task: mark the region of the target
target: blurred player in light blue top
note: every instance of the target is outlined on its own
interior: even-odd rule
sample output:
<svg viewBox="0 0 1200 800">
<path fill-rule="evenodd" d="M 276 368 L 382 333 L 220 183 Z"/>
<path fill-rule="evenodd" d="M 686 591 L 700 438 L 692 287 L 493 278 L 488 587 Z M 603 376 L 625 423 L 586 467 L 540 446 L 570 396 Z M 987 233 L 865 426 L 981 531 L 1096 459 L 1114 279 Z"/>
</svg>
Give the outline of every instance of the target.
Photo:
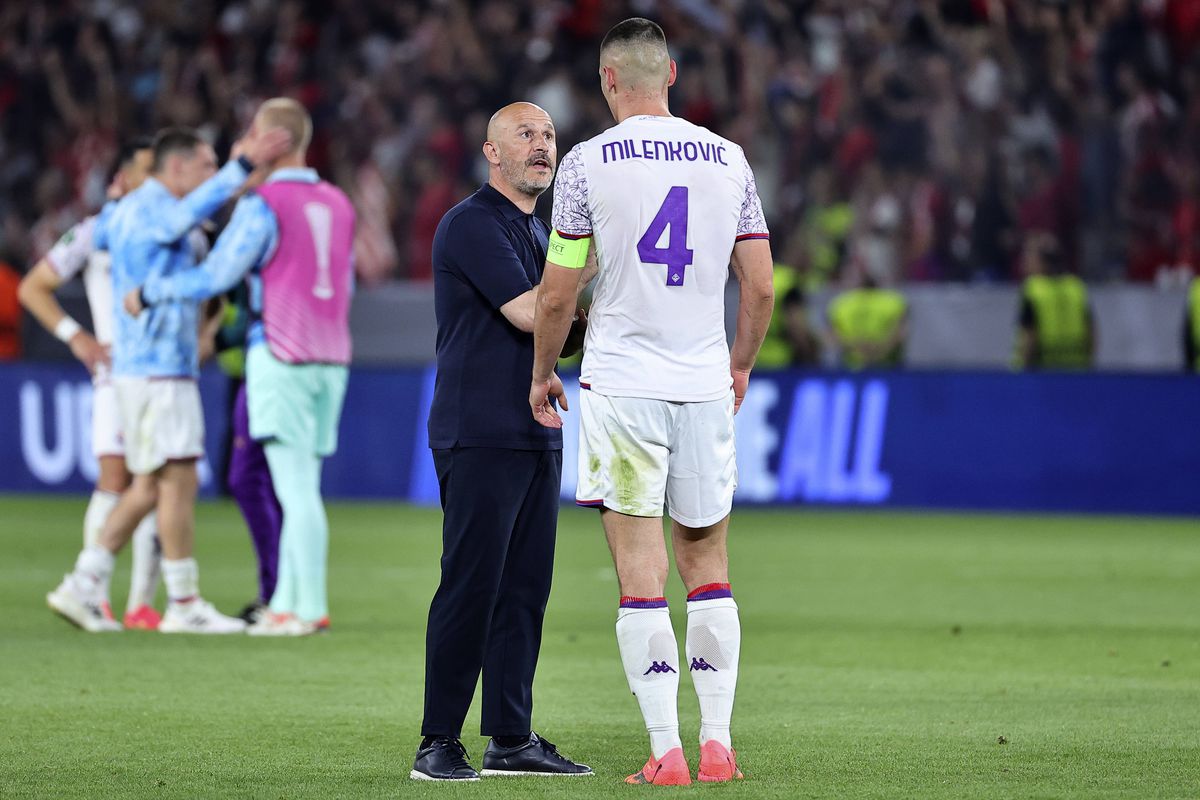
<svg viewBox="0 0 1200 800">
<path fill-rule="evenodd" d="M 328 626 L 326 583 L 328 526 L 320 494 L 321 459 L 335 452 L 337 427 L 346 386 L 351 347 L 348 318 L 351 292 L 354 209 L 346 196 L 306 166 L 305 155 L 313 126 L 306 110 L 297 101 L 278 97 L 261 105 L 251 130 L 263 135 L 272 130 L 286 130 L 295 147 L 265 167 L 270 173 L 265 183 L 242 199 L 208 259 L 198 269 L 171 274 L 150 274 L 144 288 L 130 289 L 124 296 L 125 310 L 154 320 L 162 311 L 218 295 L 248 276 L 251 310 L 256 319 L 250 328 L 246 372 L 250 436 L 263 443 L 274 489 L 283 509 L 278 581 L 270 603 L 272 614 L 259 618 L 248 632 L 254 635 L 308 635 Z"/>
<path fill-rule="evenodd" d="M 125 443 L 125 458 L 134 481 L 107 520 L 98 543 L 81 551 L 74 570 L 54 594 L 65 599 L 55 610 L 88 631 L 119 630 L 120 625 L 105 615 L 114 556 L 126 543 L 141 518 L 157 507 L 163 574 L 170 603 L 159 627 L 160 632 L 233 633 L 244 630 L 243 621 L 222 615 L 199 596 L 198 569 L 193 558 L 194 505 L 197 488 L 196 460 L 203 455 L 203 417 L 197 385 L 199 310 L 195 302 L 167 303 L 135 321 L 120 305 L 124 293 L 153 276 L 170 276 L 196 267 L 196 255 L 188 238 L 192 230 L 216 211 L 245 184 L 257 163 L 266 163 L 291 148 L 286 131 L 247 136 L 234 147 L 241 155 L 217 172 L 214 149 L 191 130 L 167 129 L 155 138 L 151 177 L 117 206 L 102 233 L 112 260 L 115 320 L 113 374 Z"/>
</svg>

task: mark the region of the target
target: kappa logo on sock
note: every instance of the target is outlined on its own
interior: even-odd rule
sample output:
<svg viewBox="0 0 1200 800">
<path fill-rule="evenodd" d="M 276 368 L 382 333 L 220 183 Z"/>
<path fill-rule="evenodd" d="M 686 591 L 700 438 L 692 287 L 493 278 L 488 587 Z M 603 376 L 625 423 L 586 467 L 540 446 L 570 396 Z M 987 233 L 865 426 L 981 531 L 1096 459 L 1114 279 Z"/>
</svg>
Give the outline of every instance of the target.
<svg viewBox="0 0 1200 800">
<path fill-rule="evenodd" d="M 719 671 L 717 668 L 707 663 L 704 658 L 693 658 L 690 667 L 690 671 L 712 671 L 716 672 Z"/>
<path fill-rule="evenodd" d="M 651 665 L 643 675 L 647 675 L 652 672 L 657 674 L 668 673 L 674 673 L 677 671 L 665 661 L 660 662 L 654 660 Z"/>
</svg>

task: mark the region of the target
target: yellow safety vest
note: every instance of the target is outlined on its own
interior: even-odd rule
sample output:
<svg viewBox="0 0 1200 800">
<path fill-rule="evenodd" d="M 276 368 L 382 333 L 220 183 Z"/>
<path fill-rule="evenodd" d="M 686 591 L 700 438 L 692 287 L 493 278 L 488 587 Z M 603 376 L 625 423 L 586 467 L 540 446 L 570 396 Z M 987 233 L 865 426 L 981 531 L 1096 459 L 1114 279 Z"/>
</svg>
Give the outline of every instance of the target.
<svg viewBox="0 0 1200 800">
<path fill-rule="evenodd" d="M 1192 365 L 1195 371 L 1200 372 L 1200 277 L 1191 281 L 1188 297 L 1188 327 L 1196 355 Z"/>
<path fill-rule="evenodd" d="M 217 363 L 227 376 L 239 380 L 245 378 L 245 344 L 231 347 L 219 352 L 216 357 Z M 246 312 L 234 302 L 227 302 L 224 307 L 222 322 L 222 331 L 234 330 L 245 324 L 241 317 Z"/>
<path fill-rule="evenodd" d="M 789 366 L 792 360 L 791 349 L 786 340 L 785 333 L 785 313 L 782 301 L 787 292 L 796 286 L 797 279 L 796 272 L 792 267 L 775 263 L 773 277 L 775 297 L 775 305 L 765 338 L 756 360 L 756 367 L 768 369 L 777 369 Z"/>
<path fill-rule="evenodd" d="M 839 339 L 846 340 L 885 343 L 891 338 L 902 323 L 907 310 L 907 303 L 902 294 L 893 290 L 874 288 L 858 288 L 846 292 L 834 299 L 830 306 L 829 315 L 831 324 Z M 843 353 L 844 366 L 854 369 L 860 369 L 868 366 L 859 355 L 846 349 Z M 903 348 L 902 344 L 888 354 L 881 365 L 895 366 L 901 362 Z"/>
<path fill-rule="evenodd" d="M 1023 289 L 1024 296 L 1031 304 L 1034 312 L 1037 341 L 1037 365 L 1042 368 L 1061 369 L 1081 369 L 1090 367 L 1091 361 L 1087 289 L 1083 282 L 1075 275 L 1035 275 L 1026 279 Z"/>
</svg>

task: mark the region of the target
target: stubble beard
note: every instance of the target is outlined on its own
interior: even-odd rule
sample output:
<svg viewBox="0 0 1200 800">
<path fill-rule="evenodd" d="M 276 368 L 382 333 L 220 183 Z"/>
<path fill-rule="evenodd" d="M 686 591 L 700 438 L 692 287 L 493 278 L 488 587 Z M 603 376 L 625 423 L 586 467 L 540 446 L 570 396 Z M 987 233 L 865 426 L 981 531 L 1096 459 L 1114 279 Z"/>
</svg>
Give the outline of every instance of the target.
<svg viewBox="0 0 1200 800">
<path fill-rule="evenodd" d="M 527 196 L 534 198 L 538 197 L 549 188 L 553 180 L 554 172 L 553 168 L 545 179 L 530 179 L 526 177 L 526 169 L 530 166 L 522 161 L 511 165 L 505 172 L 505 176 L 509 183 L 518 191 Z"/>
</svg>

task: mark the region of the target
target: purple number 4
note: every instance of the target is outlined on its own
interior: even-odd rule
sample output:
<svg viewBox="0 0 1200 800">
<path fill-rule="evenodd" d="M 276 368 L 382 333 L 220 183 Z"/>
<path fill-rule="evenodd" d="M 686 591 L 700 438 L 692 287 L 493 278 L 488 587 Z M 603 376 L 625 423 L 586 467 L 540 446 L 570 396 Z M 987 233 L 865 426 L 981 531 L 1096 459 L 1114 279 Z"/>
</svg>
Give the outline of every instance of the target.
<svg viewBox="0 0 1200 800">
<path fill-rule="evenodd" d="M 667 268 L 666 286 L 683 286 L 687 265 L 693 264 L 693 251 L 687 247 L 688 218 L 688 188 L 684 186 L 674 186 L 669 191 L 661 206 L 637 245 L 638 258 L 645 264 L 665 264 Z M 664 231 L 669 225 L 670 229 L 667 246 L 663 248 L 657 247 Z"/>
</svg>

